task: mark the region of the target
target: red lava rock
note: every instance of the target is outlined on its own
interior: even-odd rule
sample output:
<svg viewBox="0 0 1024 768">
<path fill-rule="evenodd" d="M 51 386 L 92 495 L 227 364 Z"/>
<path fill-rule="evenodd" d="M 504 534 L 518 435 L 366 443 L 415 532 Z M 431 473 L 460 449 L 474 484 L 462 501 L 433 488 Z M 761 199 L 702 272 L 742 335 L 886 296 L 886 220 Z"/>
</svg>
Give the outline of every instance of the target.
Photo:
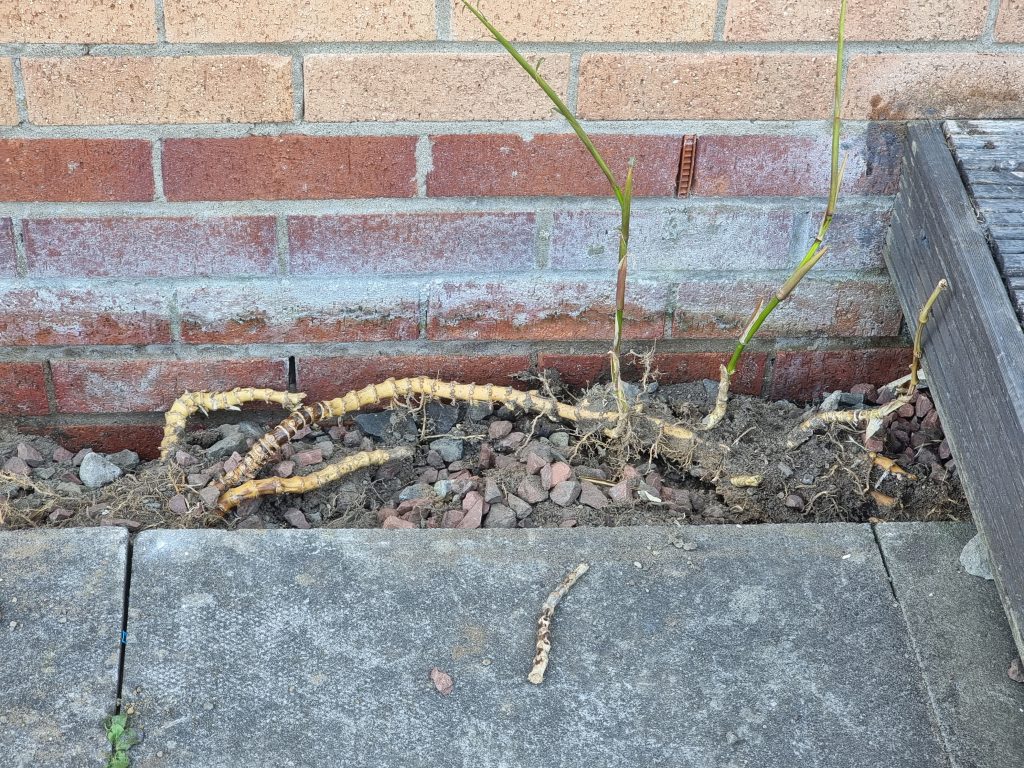
<svg viewBox="0 0 1024 768">
<path fill-rule="evenodd" d="M 73 459 L 74 454 L 59 445 L 58 447 L 54 449 L 52 456 L 53 461 L 60 463 L 68 462 Z"/>
<path fill-rule="evenodd" d="M 951 450 L 947 440 L 943 439 L 939 445 L 938 450 L 938 456 L 942 461 L 948 460 L 951 456 Z"/>
<path fill-rule="evenodd" d="M 69 483 L 77 485 L 84 485 L 80 479 L 77 474 L 72 472 L 68 472 L 63 475 L 60 479 L 61 482 Z"/>
<path fill-rule="evenodd" d="M 256 515 L 259 510 L 262 503 L 262 498 L 253 498 L 241 502 L 236 509 L 236 515 L 239 519 Z"/>
<path fill-rule="evenodd" d="M 508 455 L 496 454 L 494 457 L 494 466 L 498 469 L 506 469 L 517 466 L 519 462 L 514 456 Z"/>
<path fill-rule="evenodd" d="M 347 430 L 342 426 L 338 425 L 332 427 L 327 431 L 332 440 L 337 441 L 342 441 L 345 435 Z"/>
<path fill-rule="evenodd" d="M 850 390 L 851 394 L 862 394 L 866 402 L 871 403 L 876 403 L 878 395 L 878 389 L 873 385 L 864 383 L 854 385 Z"/>
<path fill-rule="evenodd" d="M 406 529 L 413 529 L 418 527 L 413 523 L 396 516 L 389 516 L 384 521 L 382 525 L 383 529 L 393 530 Z"/>
<path fill-rule="evenodd" d="M 299 529 L 310 529 L 310 524 L 301 510 L 297 508 L 288 508 L 283 515 L 283 519 L 293 527 Z"/>
<path fill-rule="evenodd" d="M 24 460 L 16 456 L 12 456 L 3 464 L 3 470 L 12 474 L 27 476 L 30 474 L 30 468 Z"/>
<path fill-rule="evenodd" d="M 462 510 L 450 509 L 443 514 L 441 525 L 445 528 L 457 528 L 464 518 L 465 514 Z"/>
<path fill-rule="evenodd" d="M 175 454 L 174 461 L 179 467 L 186 468 L 197 463 L 197 459 L 189 453 L 183 450 L 177 450 Z"/>
<path fill-rule="evenodd" d="M 792 509 L 802 510 L 806 504 L 804 500 L 799 494 L 791 494 L 784 499 L 784 505 Z"/>
<path fill-rule="evenodd" d="M 483 497 L 488 504 L 499 503 L 503 500 L 503 494 L 496 480 L 492 478 L 487 478 L 485 484 L 484 496 Z"/>
<path fill-rule="evenodd" d="M 187 501 L 184 495 L 180 494 L 177 494 L 168 499 L 167 506 L 170 511 L 178 515 L 183 515 L 187 513 L 188 509 Z"/>
<path fill-rule="evenodd" d="M 427 528 L 438 528 L 441 524 L 438 515 L 433 515 L 427 519 L 425 524 Z"/>
<path fill-rule="evenodd" d="M 75 513 L 62 507 L 56 507 L 48 516 L 48 520 L 53 523 L 71 519 Z"/>
<path fill-rule="evenodd" d="M 223 468 L 225 472 L 231 472 L 241 464 L 242 458 L 238 452 L 233 452 L 229 458 L 225 460 Z"/>
<path fill-rule="evenodd" d="M 526 434 L 519 432 L 513 432 L 497 443 L 498 447 L 507 450 L 514 450 L 519 448 L 526 443 L 528 438 Z"/>
<path fill-rule="evenodd" d="M 423 483 L 432 484 L 438 480 L 438 469 L 431 467 L 429 467 L 423 470 L 423 471 L 417 479 L 417 483 Z"/>
<path fill-rule="evenodd" d="M 463 498 L 462 507 L 465 512 L 463 519 L 458 524 L 458 528 L 477 528 L 481 527 L 484 513 L 487 511 L 488 506 L 484 500 L 483 496 L 477 491 L 471 491 Z"/>
<path fill-rule="evenodd" d="M 913 404 L 907 403 L 909 404 L 905 404 L 898 409 L 897 413 L 900 417 L 905 419 L 913 417 L 915 413 L 915 408 Z"/>
<path fill-rule="evenodd" d="M 1010 679 L 1018 683 L 1024 683 L 1024 662 L 1021 657 L 1018 657 L 1012 661 L 1007 671 L 1007 674 Z"/>
<path fill-rule="evenodd" d="M 426 462 L 432 467 L 439 470 L 445 468 L 445 463 L 443 458 L 439 452 L 435 450 L 430 450 L 426 457 Z"/>
<path fill-rule="evenodd" d="M 547 460 L 539 454 L 535 452 L 529 452 L 526 457 L 526 470 L 528 475 L 535 475 L 541 472 L 548 464 Z"/>
<path fill-rule="evenodd" d="M 143 524 L 137 521 L 120 518 L 113 518 L 107 517 L 100 520 L 100 525 L 104 527 L 119 526 L 124 527 L 130 531 L 139 531 Z"/>
<path fill-rule="evenodd" d="M 521 519 L 532 513 L 532 506 L 515 494 L 508 494 L 506 498 L 506 502 L 510 508 L 514 511 L 517 517 Z"/>
<path fill-rule="evenodd" d="M 17 457 L 22 459 L 29 467 L 38 467 L 44 463 L 44 459 L 38 450 L 33 446 L 24 442 L 19 442 L 16 449 L 16 453 Z"/>
<path fill-rule="evenodd" d="M 454 689 L 454 680 L 449 674 L 435 667 L 430 670 L 429 677 L 436 689 L 441 695 L 446 696 L 450 695 Z"/>
<path fill-rule="evenodd" d="M 560 528 L 571 528 L 577 526 L 577 520 L 574 518 L 568 518 L 561 521 L 559 525 Z"/>
<path fill-rule="evenodd" d="M 581 485 L 581 492 L 579 498 L 580 503 L 591 508 L 600 510 L 608 506 L 609 500 L 598 486 L 584 481 Z"/>
<path fill-rule="evenodd" d="M 512 422 L 500 420 L 491 422 L 488 428 L 488 437 L 493 440 L 500 440 L 510 435 L 513 429 Z"/>
<path fill-rule="evenodd" d="M 293 440 L 298 441 L 303 439 L 307 437 L 311 434 L 311 430 L 309 426 L 306 426 L 296 432 L 295 433 L 292 438 Z"/>
<path fill-rule="evenodd" d="M 74 455 L 72 459 L 73 466 L 78 467 L 81 463 L 85 456 L 93 452 L 91 448 L 83 448 Z"/>
<path fill-rule="evenodd" d="M 640 479 L 641 475 L 637 468 L 631 465 L 627 465 L 622 472 L 622 481 L 632 481 Z"/>
<path fill-rule="evenodd" d="M 619 503 L 629 502 L 632 498 L 632 492 L 628 480 L 624 480 L 609 488 L 608 494 L 612 501 Z"/>
<path fill-rule="evenodd" d="M 321 463 L 323 460 L 322 452 L 316 448 L 296 452 L 292 458 L 298 467 L 309 466 Z"/>
<path fill-rule="evenodd" d="M 296 464 L 293 460 L 286 460 L 280 462 L 274 467 L 274 475 L 284 478 L 290 477 L 294 472 Z"/>
<path fill-rule="evenodd" d="M 266 527 L 259 515 L 253 515 L 239 521 L 236 527 L 238 530 L 255 529 L 262 529 Z"/>
<path fill-rule="evenodd" d="M 416 498 L 412 499 L 404 500 L 397 506 L 396 514 L 403 515 L 409 512 L 429 508 L 432 504 L 432 498 Z"/>
<path fill-rule="evenodd" d="M 480 469 L 486 469 L 491 468 L 494 464 L 495 454 L 493 449 L 489 443 L 482 443 L 480 447 L 478 465 Z"/>
<path fill-rule="evenodd" d="M 216 505 L 220 495 L 220 491 L 215 486 L 208 486 L 199 491 L 200 497 L 206 506 L 212 508 Z"/>
<path fill-rule="evenodd" d="M 649 472 L 645 478 L 645 483 L 655 489 L 660 494 L 663 487 L 663 481 L 659 473 L 655 472 Z"/>
<path fill-rule="evenodd" d="M 934 410 L 934 406 L 930 398 L 926 395 L 922 393 L 919 393 L 915 403 L 915 415 L 919 418 L 923 418 Z"/>
<path fill-rule="evenodd" d="M 526 475 L 517 487 L 517 495 L 530 504 L 536 504 L 548 499 L 548 491 L 543 488 L 540 478 L 535 475 Z"/>
<path fill-rule="evenodd" d="M 541 471 L 541 476 L 542 484 L 549 490 L 554 487 L 571 479 L 572 475 L 572 469 L 566 462 L 556 462 L 556 463 L 548 465 Z"/>
<path fill-rule="evenodd" d="M 583 480 L 589 478 L 599 480 L 607 480 L 607 473 L 601 469 L 584 466 L 575 467 L 575 473 L 579 479 Z"/>
<path fill-rule="evenodd" d="M 281 457 L 285 459 L 289 459 L 295 454 L 296 450 L 294 446 L 289 443 L 282 446 L 280 450 Z"/>
<path fill-rule="evenodd" d="M 572 480 L 568 480 L 560 483 L 550 490 L 550 499 L 560 506 L 567 506 L 577 500 L 581 493 L 581 485 L 579 481 Z"/>
<path fill-rule="evenodd" d="M 921 420 L 921 429 L 931 432 L 937 433 L 941 431 L 941 426 L 938 412 L 933 407 Z"/>
<path fill-rule="evenodd" d="M 376 512 L 379 523 L 383 523 L 388 517 L 397 516 L 399 511 L 393 507 L 381 507 Z"/>
<path fill-rule="evenodd" d="M 872 451 L 877 453 L 882 451 L 884 447 L 884 439 L 876 435 L 865 439 L 864 444 L 865 448 L 869 451 Z"/>
<path fill-rule="evenodd" d="M 206 473 L 193 473 L 187 475 L 186 478 L 188 485 L 195 487 L 199 487 L 204 486 L 210 482 L 210 475 Z"/>
<path fill-rule="evenodd" d="M 450 463 L 448 466 L 449 471 L 454 472 L 459 472 L 467 470 L 472 466 L 470 462 L 466 460 L 458 460 Z"/>
</svg>

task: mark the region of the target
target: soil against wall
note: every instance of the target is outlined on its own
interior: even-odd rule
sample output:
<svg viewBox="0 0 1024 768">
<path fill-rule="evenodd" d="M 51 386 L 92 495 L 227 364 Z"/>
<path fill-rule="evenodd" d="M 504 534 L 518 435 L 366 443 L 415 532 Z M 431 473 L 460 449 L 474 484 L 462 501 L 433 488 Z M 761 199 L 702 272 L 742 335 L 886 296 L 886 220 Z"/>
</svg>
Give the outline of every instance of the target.
<svg viewBox="0 0 1024 768">
<path fill-rule="evenodd" d="M 311 493 L 249 500 L 223 519 L 209 510 L 216 493 L 209 483 L 227 464 L 230 469 L 266 428 L 251 421 L 194 429 L 167 463 L 140 461 L 132 451 L 89 457 L 87 448 L 74 456 L 47 439 L 5 431 L 0 436 L 0 528 L 123 525 L 134 531 L 152 527 L 361 527 L 412 528 L 538 527 L 961 519 L 970 516 L 937 415 L 926 392 L 919 392 L 914 402 L 887 418 L 882 430 L 867 440 L 862 432 L 839 428 L 814 436 L 795 449 L 786 448 L 786 439 L 808 411 L 793 404 L 733 396 L 725 422 L 704 437 L 719 444 L 725 457 L 717 471 L 728 477 L 760 476 L 757 487 L 715 487 L 703 468 L 674 463 L 649 452 L 623 456 L 619 446 L 576 433 L 571 426 L 500 407 L 435 403 L 363 414 L 321 426 L 286 447 L 263 474 L 305 475 L 356 451 L 402 444 L 414 446 L 414 459 L 363 470 Z M 714 382 L 649 388 L 648 408 L 662 409 L 687 425 L 697 423 L 712 403 Z M 887 402 L 893 391 L 861 384 L 842 396 L 841 405 Z M 563 400 L 572 396 L 554 383 L 553 389 Z"/>
</svg>

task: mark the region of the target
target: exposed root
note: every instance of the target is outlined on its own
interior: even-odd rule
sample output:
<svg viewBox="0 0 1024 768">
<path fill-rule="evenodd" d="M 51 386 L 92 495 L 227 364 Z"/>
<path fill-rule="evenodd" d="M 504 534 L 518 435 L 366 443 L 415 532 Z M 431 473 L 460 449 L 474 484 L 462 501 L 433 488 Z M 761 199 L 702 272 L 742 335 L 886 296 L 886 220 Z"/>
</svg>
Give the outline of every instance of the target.
<svg viewBox="0 0 1024 768">
<path fill-rule="evenodd" d="M 218 502 L 218 511 L 226 513 L 245 500 L 267 495 L 290 494 L 301 494 L 321 487 L 357 470 L 386 463 L 392 460 L 411 457 L 413 453 L 409 447 L 401 447 L 389 450 L 378 450 L 356 453 L 308 475 L 286 478 L 272 477 L 249 481 L 222 494 Z"/>
<path fill-rule="evenodd" d="M 589 409 L 585 404 L 573 406 L 543 395 L 535 390 L 524 392 L 508 387 L 456 383 L 425 377 L 393 379 L 349 392 L 341 397 L 301 407 L 255 443 L 238 467 L 215 481 L 218 488 L 223 491 L 253 479 L 266 463 L 301 430 L 328 419 L 359 411 L 364 407 L 413 395 L 473 403 L 494 402 L 573 422 L 598 424 L 610 436 L 621 430 L 619 411 Z M 640 413 L 640 407 L 635 405 L 629 415 L 634 428 L 642 427 L 643 434 L 650 434 L 653 439 L 664 438 L 676 454 L 691 451 L 698 438 L 693 432 L 679 425 Z"/>
<path fill-rule="evenodd" d="M 302 404 L 305 394 L 249 387 L 214 393 L 208 392 L 186 392 L 177 399 L 165 415 L 164 435 L 160 447 L 160 459 L 166 459 L 171 449 L 178 445 L 185 428 L 188 419 L 198 411 L 208 414 L 209 412 L 223 410 L 240 410 L 241 405 L 252 402 L 276 403 L 289 410 L 293 410 Z"/>
<path fill-rule="evenodd" d="M 720 365 L 720 379 L 715 406 L 701 422 L 700 429 L 705 431 L 710 430 L 717 426 L 725 416 L 727 408 L 730 384 L 731 378 L 728 369 L 725 365 Z"/>
<path fill-rule="evenodd" d="M 543 604 L 541 614 L 538 620 L 536 651 L 532 666 L 527 678 L 530 683 L 538 685 L 543 682 L 549 660 L 551 645 L 550 630 L 555 608 L 581 576 L 589 570 L 589 564 L 581 563 L 565 577 L 561 583 L 547 598 Z"/>
</svg>

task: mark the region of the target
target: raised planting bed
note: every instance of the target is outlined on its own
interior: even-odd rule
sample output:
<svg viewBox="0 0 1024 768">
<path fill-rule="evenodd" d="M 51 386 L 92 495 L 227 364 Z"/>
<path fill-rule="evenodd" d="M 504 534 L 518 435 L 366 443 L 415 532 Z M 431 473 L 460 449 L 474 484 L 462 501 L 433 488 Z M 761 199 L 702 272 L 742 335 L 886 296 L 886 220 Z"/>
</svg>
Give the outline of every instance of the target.
<svg viewBox="0 0 1024 768">
<path fill-rule="evenodd" d="M 1024 167 L 1016 148 L 1023 145 L 1024 123 L 948 123 L 949 145 L 940 124 L 910 125 L 904 164 L 885 257 L 906 316 L 912 316 L 940 278 L 949 280 L 949 292 L 925 339 L 925 372 L 976 522 L 990 550 L 993 569 L 1018 647 L 1024 649 L 1024 376 L 1024 338 L 1010 293 L 1016 283 L 1012 274 L 1019 259 L 1014 235 L 1024 229 L 1024 180 L 1018 175 Z M 1007 269 L 1009 290 L 999 267 Z M 961 170 L 974 196 L 970 195 L 961 178 Z M 960 170 L 950 146 L 960 159 Z"/>
</svg>

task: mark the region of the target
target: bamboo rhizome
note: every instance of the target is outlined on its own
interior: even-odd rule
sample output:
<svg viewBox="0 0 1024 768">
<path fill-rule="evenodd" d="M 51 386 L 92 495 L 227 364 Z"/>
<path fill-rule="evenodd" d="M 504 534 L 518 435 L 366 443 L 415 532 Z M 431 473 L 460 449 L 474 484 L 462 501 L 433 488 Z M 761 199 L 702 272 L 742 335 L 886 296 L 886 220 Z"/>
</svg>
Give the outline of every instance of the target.
<svg viewBox="0 0 1024 768">
<path fill-rule="evenodd" d="M 625 313 L 625 298 L 628 276 L 628 266 L 630 223 L 633 183 L 633 162 L 631 158 L 624 182 L 620 184 L 615 175 L 580 122 L 557 92 L 539 72 L 539 67 L 531 63 L 486 17 L 479 9 L 466 0 L 462 0 L 466 8 L 477 18 L 490 34 L 515 60 L 543 91 L 557 110 L 568 122 L 607 180 L 620 209 L 620 217 L 612 346 L 609 353 L 611 378 L 620 415 L 624 418 L 630 408 L 621 376 L 621 355 Z"/>
</svg>

